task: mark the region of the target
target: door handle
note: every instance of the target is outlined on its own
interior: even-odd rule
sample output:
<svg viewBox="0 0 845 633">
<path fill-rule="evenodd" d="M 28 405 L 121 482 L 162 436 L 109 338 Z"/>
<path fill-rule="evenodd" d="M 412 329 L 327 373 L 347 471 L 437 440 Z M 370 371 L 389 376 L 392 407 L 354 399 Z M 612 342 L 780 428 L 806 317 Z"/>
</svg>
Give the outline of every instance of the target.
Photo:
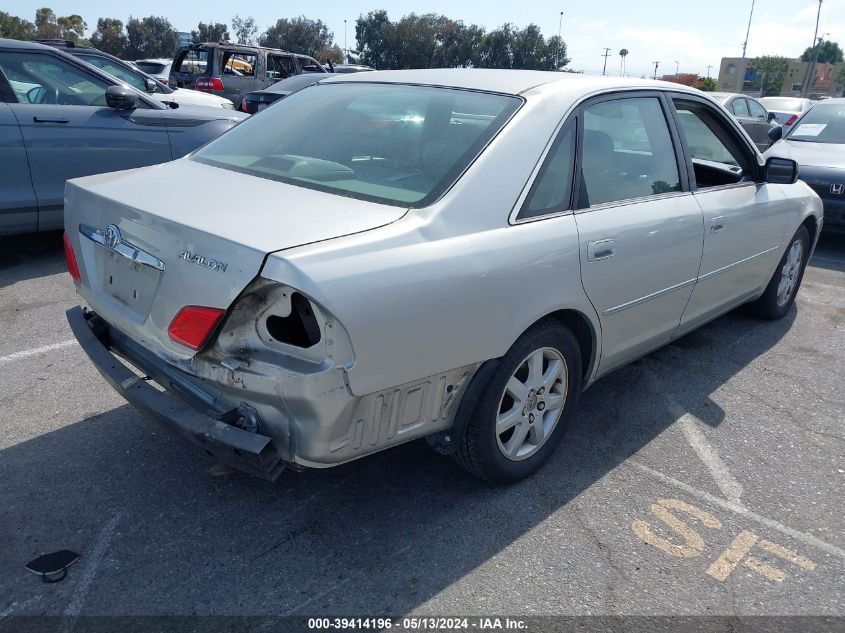
<svg viewBox="0 0 845 633">
<path fill-rule="evenodd" d="M 604 240 L 592 241 L 587 244 L 587 260 L 593 262 L 609 259 L 614 256 L 616 252 L 615 247 L 615 240 L 611 239 L 606 239 Z"/>
<path fill-rule="evenodd" d="M 718 217 L 712 218 L 710 220 L 711 225 L 710 230 L 711 233 L 716 233 L 721 232 L 727 229 L 726 219 L 723 215 Z"/>
<path fill-rule="evenodd" d="M 42 117 L 34 116 L 33 121 L 37 123 L 69 123 L 69 118 L 57 117 Z"/>
</svg>

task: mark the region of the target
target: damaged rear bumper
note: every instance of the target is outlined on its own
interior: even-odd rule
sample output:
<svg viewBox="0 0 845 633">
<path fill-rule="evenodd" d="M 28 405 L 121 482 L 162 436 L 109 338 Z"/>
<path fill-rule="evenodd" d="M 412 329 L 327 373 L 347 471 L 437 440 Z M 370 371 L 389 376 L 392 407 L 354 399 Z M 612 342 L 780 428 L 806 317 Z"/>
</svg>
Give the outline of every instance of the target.
<svg viewBox="0 0 845 633">
<path fill-rule="evenodd" d="M 65 312 L 75 337 L 94 365 L 109 384 L 129 402 L 203 449 L 223 463 L 266 480 L 274 481 L 284 469 L 285 465 L 272 438 L 240 428 L 232 424 L 240 418 L 237 409 L 213 416 L 201 413 L 167 392 L 160 391 L 149 385 L 145 377 L 133 372 L 117 359 L 113 353 L 109 326 L 93 313 L 78 306 Z"/>
</svg>

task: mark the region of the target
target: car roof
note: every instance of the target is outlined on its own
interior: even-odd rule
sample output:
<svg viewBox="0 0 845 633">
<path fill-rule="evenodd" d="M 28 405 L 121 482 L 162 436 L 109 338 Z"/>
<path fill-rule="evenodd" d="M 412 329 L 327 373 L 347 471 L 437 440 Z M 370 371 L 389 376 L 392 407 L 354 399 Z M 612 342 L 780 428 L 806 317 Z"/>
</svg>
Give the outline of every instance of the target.
<svg viewBox="0 0 845 633">
<path fill-rule="evenodd" d="M 143 58 L 141 59 L 133 60 L 137 63 L 142 62 L 161 63 L 163 64 L 170 63 L 174 60 L 171 58 Z"/>
<path fill-rule="evenodd" d="M 306 73 L 285 78 L 259 91 L 254 92 L 281 94 L 285 95 L 323 80 L 326 75 L 322 73 Z"/>
<path fill-rule="evenodd" d="M 46 49 L 55 50 L 55 47 L 49 46 L 35 42 L 29 41 L 24 41 L 6 38 L 0 38 L 0 47 L 14 48 L 25 49 L 44 50 Z"/>
<path fill-rule="evenodd" d="M 703 94 L 696 89 L 679 84 L 655 80 L 598 76 L 564 72 L 523 70 L 494 69 L 451 68 L 439 69 L 400 70 L 330 75 L 320 83 L 350 83 L 354 82 L 411 84 L 458 88 L 518 95 L 543 85 L 552 84 L 581 93 L 609 90 L 641 89 L 646 88 Z"/>
</svg>

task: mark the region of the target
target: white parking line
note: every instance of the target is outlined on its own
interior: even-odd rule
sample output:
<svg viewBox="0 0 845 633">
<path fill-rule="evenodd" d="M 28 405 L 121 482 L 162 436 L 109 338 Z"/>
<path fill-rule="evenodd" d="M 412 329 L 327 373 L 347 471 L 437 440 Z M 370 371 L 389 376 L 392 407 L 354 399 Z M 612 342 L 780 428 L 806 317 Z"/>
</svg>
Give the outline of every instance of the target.
<svg viewBox="0 0 845 633">
<path fill-rule="evenodd" d="M 0 610 L 0 622 L 17 611 L 20 611 L 36 603 L 42 598 L 39 594 L 19 603 L 14 602 L 3 610 Z"/>
<path fill-rule="evenodd" d="M 739 505 L 743 489 L 741 485 L 731 474 L 717 451 L 709 442 L 699 427 L 700 421 L 689 413 L 682 413 L 678 423 L 688 442 L 710 472 L 725 498 Z M 670 410 L 677 407 L 670 404 Z M 677 411 L 673 410 L 672 414 L 677 415 Z"/>
<path fill-rule="evenodd" d="M 104 555 L 112 539 L 118 523 L 121 517 L 121 513 L 117 513 L 109 521 L 102 530 L 98 540 L 90 555 L 88 563 L 75 589 L 70 601 L 64 611 L 62 623 L 58 633 L 69 633 L 73 630 L 92 583 L 98 571 Z"/>
<path fill-rule="evenodd" d="M 20 351 L 6 356 L 0 357 L 0 364 L 3 364 L 23 359 L 28 357 L 71 346 L 76 343 L 76 339 L 69 339 L 64 341 L 57 343 L 32 349 Z"/>
<path fill-rule="evenodd" d="M 763 525 L 780 532 L 803 543 L 845 560 L 845 550 L 828 543 L 811 535 L 782 524 L 774 520 L 756 513 L 741 505 L 725 499 L 720 498 L 700 490 L 651 468 L 630 458 L 627 463 L 653 478 L 683 491 L 690 495 L 755 521 Z"/>
</svg>

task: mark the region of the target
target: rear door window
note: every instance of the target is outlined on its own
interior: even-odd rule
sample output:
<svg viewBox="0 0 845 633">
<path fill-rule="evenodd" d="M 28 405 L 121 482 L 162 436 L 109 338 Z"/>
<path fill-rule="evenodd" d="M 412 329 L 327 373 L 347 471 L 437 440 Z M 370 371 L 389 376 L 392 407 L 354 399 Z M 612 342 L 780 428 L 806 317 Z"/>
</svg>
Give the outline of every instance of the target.
<svg viewBox="0 0 845 633">
<path fill-rule="evenodd" d="M 191 74 L 203 74 L 207 71 L 208 55 L 208 50 L 204 47 L 192 47 L 183 50 L 179 53 L 174 61 L 173 67 L 177 72 Z"/>
<path fill-rule="evenodd" d="M 659 100 L 655 97 L 638 97 L 603 101 L 587 107 L 584 112 L 584 132 L 582 164 L 583 185 L 588 205 L 593 205 L 666 193 L 681 190 L 679 171 L 669 128 Z"/>
<path fill-rule="evenodd" d="M 575 124 L 568 124 L 555 141 L 532 187 L 520 213 L 518 219 L 525 219 L 560 212 L 568 209 L 570 204 L 575 157 Z"/>
</svg>

